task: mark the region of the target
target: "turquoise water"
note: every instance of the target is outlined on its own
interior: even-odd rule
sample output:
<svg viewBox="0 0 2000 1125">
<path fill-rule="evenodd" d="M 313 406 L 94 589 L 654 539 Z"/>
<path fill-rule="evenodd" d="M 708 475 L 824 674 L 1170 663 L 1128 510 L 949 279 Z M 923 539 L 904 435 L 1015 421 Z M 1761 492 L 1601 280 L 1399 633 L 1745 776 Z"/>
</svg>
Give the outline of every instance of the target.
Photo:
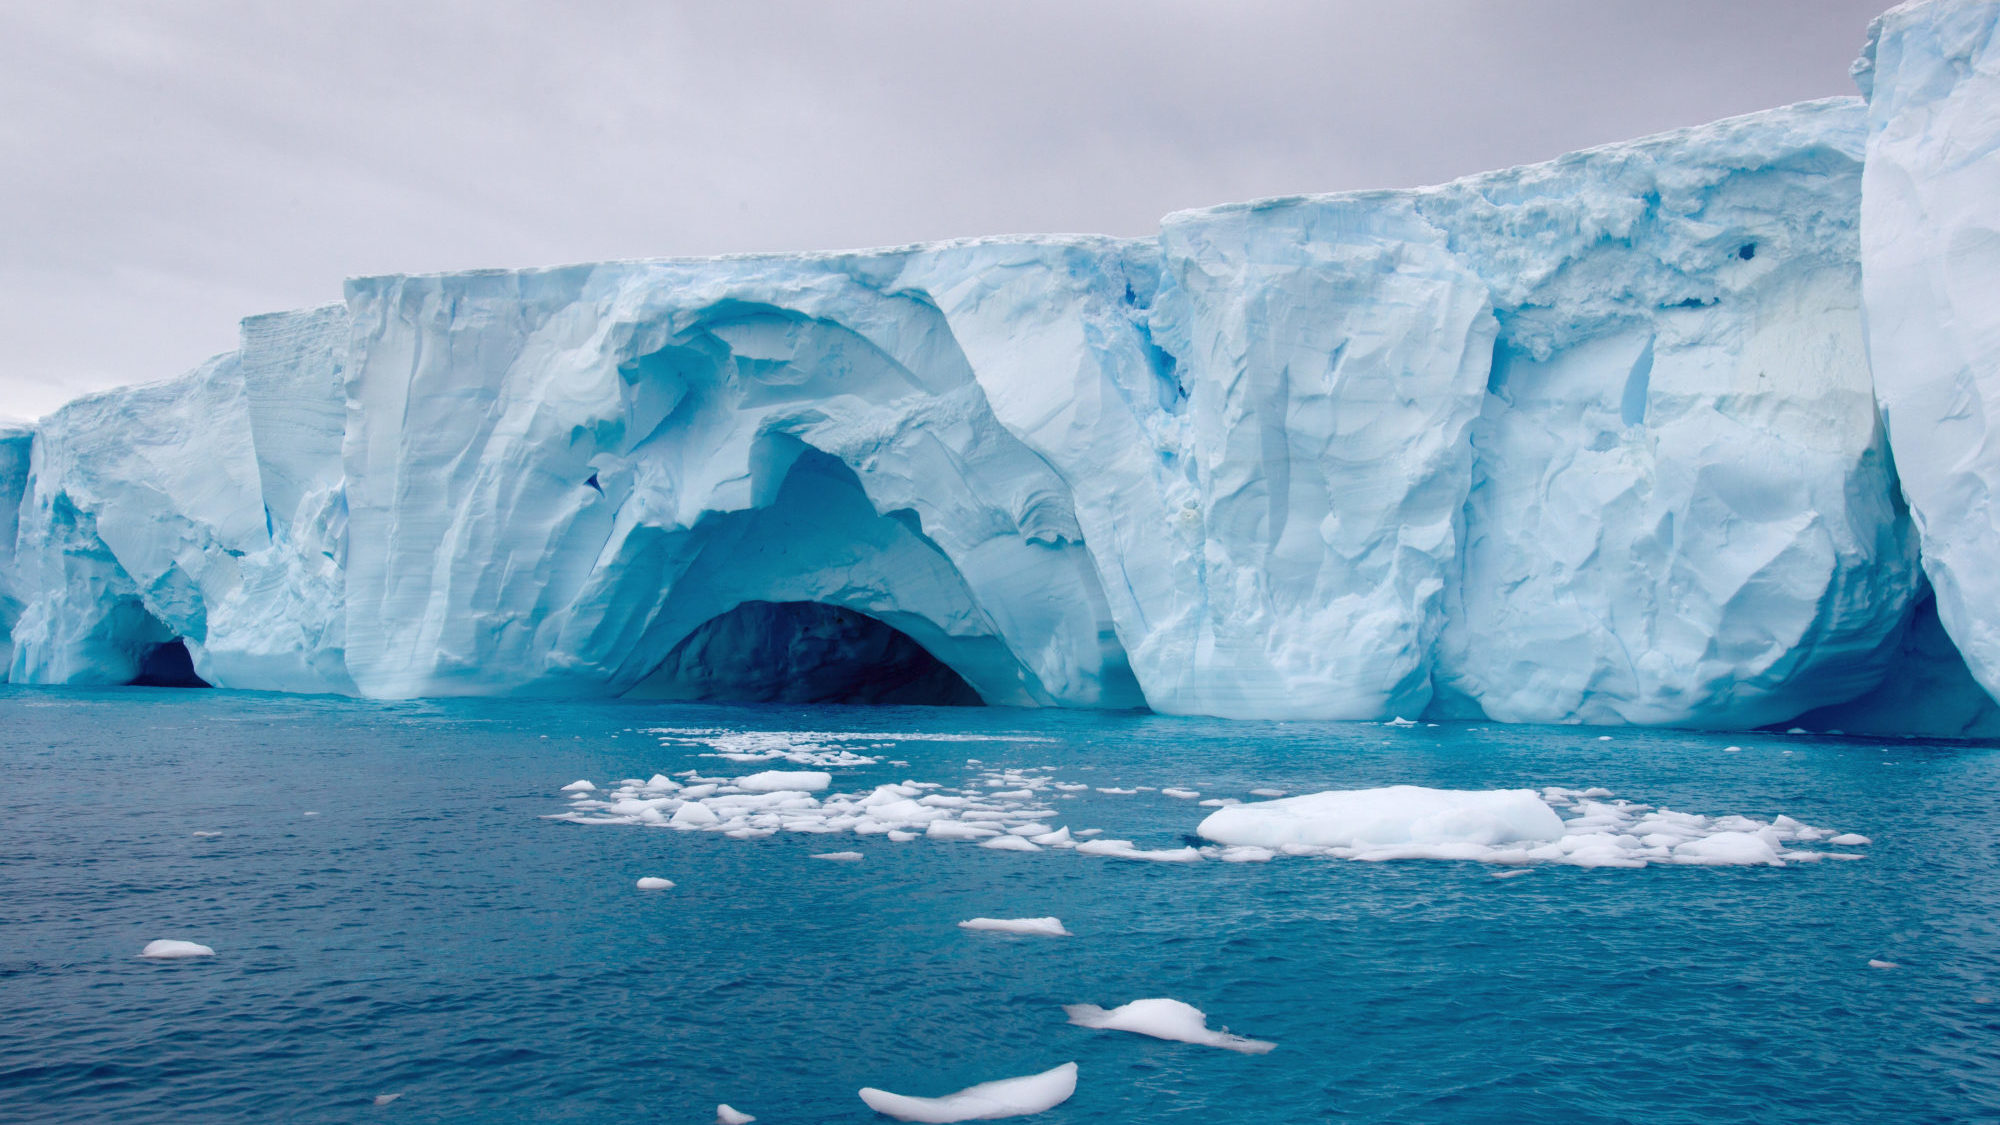
<svg viewBox="0 0 2000 1125">
<path fill-rule="evenodd" d="M 1992 749 L 1851 739 L 1536 728 L 1225 722 L 990 709 L 737 707 L 472 701 L 390 704 L 156 689 L 96 693 L 0 688 L 0 1012 L 0 1120 L 710 1121 L 722 1101 L 772 1122 L 876 1122 L 854 1093 L 865 1084 L 924 1096 L 1078 1061 L 1077 1095 L 1036 1122 L 1469 1122 L 1956 1121 L 2000 1116 L 2000 760 Z M 920 777 L 958 786 L 983 767 L 1044 768 L 1093 788 L 1063 799 L 1061 822 L 1158 847 L 1179 847 L 1207 809 L 1154 792 L 1106 796 L 1094 787 L 1183 786 L 1213 797 L 1406 783 L 1459 788 L 1602 786 L 1630 799 L 1706 814 L 1778 815 L 1871 836 L 1866 861 L 1765 868 L 1536 869 L 1513 879 L 1471 862 L 1280 859 L 1266 864 L 1157 864 L 929 841 L 784 833 L 765 839 L 555 822 L 569 780 L 749 772 L 641 732 L 653 726 L 1030 736 L 1039 742 L 892 742 L 877 765 L 835 771 L 840 789 Z M 1280 1044 L 1262 1057 L 1068 1026 L 1062 1004 L 1184 999 L 1233 1031 Z M 1076 937 L 1043 939 L 963 932 L 961 918 L 1058 914 Z M 151 964 L 134 955 L 160 936 L 213 945 L 213 960 Z M 636 892 L 641 875 L 675 879 L 672 891 Z M 852 865 L 807 858 L 849 848 L 866 856 Z"/>
</svg>

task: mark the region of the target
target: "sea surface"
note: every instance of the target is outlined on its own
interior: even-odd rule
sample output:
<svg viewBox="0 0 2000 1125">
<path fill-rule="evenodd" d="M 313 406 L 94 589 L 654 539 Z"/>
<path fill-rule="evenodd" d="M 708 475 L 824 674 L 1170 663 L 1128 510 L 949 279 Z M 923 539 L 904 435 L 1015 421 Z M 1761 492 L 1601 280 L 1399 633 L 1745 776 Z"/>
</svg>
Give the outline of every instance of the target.
<svg viewBox="0 0 2000 1125">
<path fill-rule="evenodd" d="M 1295 1122 L 1957 1122 L 2000 1117 L 2000 758 L 1991 747 L 1851 738 L 1458 725 L 1252 723 L 1018 710 L 471 701 L 379 703 L 192 690 L 0 690 L 0 1121 L 640 1121 L 706 1124 L 724 1101 L 769 1123 L 881 1121 L 855 1097 L 863 1085 L 925 1096 L 1077 1061 L 1076 1096 L 1034 1122 L 1290 1123 Z M 1268 863 L 1157 863 L 939 841 L 784 832 L 765 838 L 564 822 L 568 782 L 783 768 L 715 759 L 708 744 L 649 733 L 656 729 L 848 733 L 874 764 L 831 769 L 836 790 L 911 779 L 963 787 L 987 770 L 1023 770 L 1089 789 L 1048 791 L 1060 823 L 1162 849 L 1182 847 L 1209 809 L 1156 790 L 1180 786 L 1212 799 L 1408 783 L 1447 788 L 1588 787 L 1689 813 L 1793 819 L 1870 837 L 1865 860 L 1766 867 L 1532 868 L 1512 879 L 1479 862 L 1281 857 Z M 1068 1025 L 1063 1005 L 1172 996 L 1277 1049 L 1253 1055 Z M 958 920 L 1059 915 L 1072 938 L 966 932 Z M 136 954 L 159 937 L 206 943 L 214 958 L 150 963 Z M 859 863 L 810 859 L 830 850 L 861 851 Z M 637 891 L 642 876 L 673 879 L 669 891 Z"/>
</svg>

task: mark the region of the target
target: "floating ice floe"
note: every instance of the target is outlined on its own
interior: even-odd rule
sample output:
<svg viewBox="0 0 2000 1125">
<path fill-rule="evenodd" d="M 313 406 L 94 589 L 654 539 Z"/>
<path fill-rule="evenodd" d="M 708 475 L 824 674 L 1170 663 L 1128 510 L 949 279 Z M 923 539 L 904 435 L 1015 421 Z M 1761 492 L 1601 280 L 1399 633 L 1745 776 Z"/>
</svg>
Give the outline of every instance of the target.
<svg viewBox="0 0 2000 1125">
<path fill-rule="evenodd" d="M 397 1100 L 402 1096 L 401 1092 L 376 1095 L 373 1099 L 372 1105 L 379 1107 L 386 1106 Z"/>
<path fill-rule="evenodd" d="M 800 765 L 841 768 L 879 764 L 881 756 L 858 753 L 848 747 L 859 744 L 862 749 L 878 749 L 895 742 L 1002 742 L 1035 743 L 1048 741 L 1038 736 L 1001 734 L 929 734 L 914 732 L 850 732 L 746 731 L 717 728 L 681 728 L 662 727 L 644 729 L 640 733 L 656 735 L 664 746 L 691 745 L 710 747 L 710 756 L 738 762 L 783 760 Z"/>
<path fill-rule="evenodd" d="M 1140 849 L 1132 841 L 1119 839 L 1100 839 L 1090 840 L 1076 846 L 1075 850 L 1078 854 L 1105 857 L 1173 863 L 1189 863 L 1200 862 L 1203 857 L 1200 851 L 1190 846 L 1177 849 L 1153 850 Z"/>
<path fill-rule="evenodd" d="M 736 1109 L 724 1102 L 716 1107 L 716 1125 L 749 1125 L 757 1120 L 755 1116 Z"/>
<path fill-rule="evenodd" d="M 904 1121 L 939 1123 L 994 1119 L 1042 1113 L 1069 1099 L 1074 1093 L 1079 1069 L 1073 1061 L 1039 1074 L 982 1083 L 943 1097 L 930 1098 L 901 1095 L 870 1087 L 859 1090 L 859 1097 L 874 1111 Z"/>
<path fill-rule="evenodd" d="M 1869 968 L 1882 969 L 1892 969 L 1900 967 L 1897 963 L 1885 960 L 1875 959 L 1870 959 L 1867 963 Z"/>
<path fill-rule="evenodd" d="M 204 839 L 219 837 L 223 834 L 218 831 L 211 831 L 197 830 L 192 833 L 193 838 Z"/>
<path fill-rule="evenodd" d="M 812 854 L 809 858 L 833 862 L 860 862 L 865 858 L 863 853 L 856 851 L 839 851 Z"/>
<path fill-rule="evenodd" d="M 579 779 L 561 787 L 562 792 L 590 793 L 596 791 L 597 787 L 590 781 L 586 779 Z"/>
<path fill-rule="evenodd" d="M 956 923 L 959 928 L 976 931 L 998 932 L 1021 935 L 1046 936 L 1074 936 L 1063 924 L 1057 916 L 1025 918 L 994 918 L 978 917 Z"/>
<path fill-rule="evenodd" d="M 157 960 L 172 960 L 215 956 L 215 951 L 210 947 L 190 941 L 171 939 L 162 939 L 149 942 L 138 955 L 143 958 Z"/>
<path fill-rule="evenodd" d="M 1091 1004 L 1065 1005 L 1064 1010 L 1072 1024 L 1092 1029 L 1125 1031 L 1161 1039 L 1222 1048 L 1243 1053 L 1260 1054 L 1268 1052 L 1277 1045 L 1273 1042 L 1251 1039 L 1206 1027 L 1206 1014 L 1187 1003 L 1169 998 L 1147 998 L 1133 1001 L 1110 1010 Z"/>
<path fill-rule="evenodd" d="M 1199 791 L 1174 787 L 1169 787 L 1159 790 L 1163 795 L 1179 799 L 1193 800 L 1200 797 Z"/>
<path fill-rule="evenodd" d="M 1196 830 L 1201 837 L 1223 845 L 1264 847 L 1289 855 L 1317 855 L 1356 860 L 1453 859 L 1505 864 L 1555 863 L 1586 867 L 1641 867 L 1661 863 L 1716 866 L 1784 866 L 1789 862 L 1858 857 L 1802 849 L 1796 845 L 1835 840 L 1834 833 L 1782 816 L 1768 822 L 1742 816 L 1707 817 L 1611 798 L 1608 789 L 1448 790 L 1397 786 L 1374 789 L 1332 791 L 1231 807 L 1212 814 Z"/>
<path fill-rule="evenodd" d="M 765 771 L 737 778 L 734 783 L 737 788 L 749 793 L 795 792 L 817 792 L 831 786 L 832 778 L 830 773 L 819 771 Z"/>
<path fill-rule="evenodd" d="M 1809 826 L 1790 817 L 1704 816 L 1618 799 L 1606 788 L 1447 790 L 1402 786 L 1324 792 L 1245 803 L 1229 798 L 1212 798 L 1214 811 L 1196 830 L 1206 845 L 1159 848 L 1059 824 L 1057 806 L 1076 796 L 1077 784 L 1054 781 L 1052 768 L 989 768 L 973 760 L 973 775 L 957 788 L 915 779 L 838 791 L 832 771 L 766 771 L 732 779 L 703 776 L 695 770 L 625 779 L 609 791 L 566 788 L 570 809 L 547 818 L 582 824 L 621 825 L 721 833 L 741 840 L 786 833 L 882 836 L 897 844 L 918 840 L 978 844 L 982 849 L 1027 852 L 1062 850 L 1089 856 L 1170 863 L 1261 862 L 1285 855 L 1372 861 L 1404 859 L 1463 860 L 1506 865 L 1557 864 L 1595 868 L 1636 868 L 1659 864 L 1778 867 L 1824 859 L 1860 860 L 1863 854 L 1819 849 L 1808 845 L 1861 846 L 1868 837 Z M 1138 786 L 1098 788 L 1104 794 L 1124 796 L 1149 790 Z M 1197 791 L 1168 788 L 1161 793 L 1183 798 Z"/>
<path fill-rule="evenodd" d="M 641 877 L 635 882 L 638 890 L 660 890 L 671 889 L 676 885 L 673 881 L 659 877 Z"/>
</svg>

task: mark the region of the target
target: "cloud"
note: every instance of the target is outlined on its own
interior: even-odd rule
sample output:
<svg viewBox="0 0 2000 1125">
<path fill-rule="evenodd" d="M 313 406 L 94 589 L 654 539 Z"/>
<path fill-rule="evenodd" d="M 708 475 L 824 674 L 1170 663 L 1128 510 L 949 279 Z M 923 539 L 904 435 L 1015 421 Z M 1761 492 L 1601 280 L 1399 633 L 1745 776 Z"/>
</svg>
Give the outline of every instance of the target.
<svg viewBox="0 0 2000 1125">
<path fill-rule="evenodd" d="M 232 345 L 240 315 L 337 299 L 343 276 L 634 257 L 872 245 L 985 233 L 1071 230 L 1143 235 L 1169 210 L 1265 195 L 1424 183 L 1804 98 L 1853 92 L 1845 74 L 1875 0 L 1684 0 L 1671 6 L 1572 0 L 1379 3 L 1164 0 L 795 3 L 107 3 L 0 0 L 0 205 L 11 218 L 0 246 L 0 413 L 39 414 L 82 389 L 171 376 Z"/>
</svg>

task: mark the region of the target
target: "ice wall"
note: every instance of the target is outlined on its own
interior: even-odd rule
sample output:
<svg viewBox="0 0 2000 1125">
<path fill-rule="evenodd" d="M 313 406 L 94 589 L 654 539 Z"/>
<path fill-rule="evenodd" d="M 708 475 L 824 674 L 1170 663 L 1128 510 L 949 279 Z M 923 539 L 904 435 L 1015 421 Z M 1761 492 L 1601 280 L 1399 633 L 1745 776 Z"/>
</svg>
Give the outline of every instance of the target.
<svg viewBox="0 0 2000 1125">
<path fill-rule="evenodd" d="M 1768 723 L 1856 695 L 1878 682 L 1914 598 L 1914 555 L 1876 415 L 1862 335 L 1857 232 L 1864 110 L 1854 98 L 1786 108 L 1458 182 L 1420 196 L 1420 207 L 1490 287 L 1500 329 L 1472 442 L 1475 459 L 1463 565 L 1442 651 L 1443 683 L 1496 719 L 1745 727 Z"/>
<path fill-rule="evenodd" d="M 853 626 L 857 613 L 894 627 L 990 702 L 1294 719 L 1478 714 L 1508 720 L 1753 727 L 1874 694 L 1900 660 L 1951 661 L 1909 625 L 1923 590 L 1863 347 L 1863 157 L 1869 108 L 1843 98 L 1771 111 L 1421 190 L 1280 199 L 1169 215 L 1158 238 L 1006 237 L 867 251 L 355 279 L 341 305 L 246 320 L 241 348 L 174 382 L 81 399 L 38 425 L 16 541 L 13 679 L 46 683 L 124 682 L 149 645 L 184 639 L 203 678 L 223 686 L 397 697 L 452 694 L 616 695 L 645 684 L 722 682 L 760 645 L 853 657 L 894 646 Z M 828 609 L 774 614 L 740 607 L 804 602 Z"/>
<path fill-rule="evenodd" d="M 14 559 L 21 501 L 27 491 L 33 430 L 25 425 L 0 424 L 0 680 L 4 680 L 6 666 L 11 664 L 13 628 L 20 615 L 21 602 L 14 573 Z"/>
<path fill-rule="evenodd" d="M 1869 97 L 1869 129 L 1862 199 L 1862 257 L 1871 365 L 1901 484 L 1921 537 L 1924 570 L 1936 592 L 1936 613 L 1972 673 L 1988 692 L 2000 692 L 2000 514 L 1992 499 L 2000 477 L 2000 437 L 1990 416 L 2000 404 L 2000 30 L 2000 2 L 1952 0 L 1901 5 L 1878 19 L 1856 73 Z"/>
</svg>

